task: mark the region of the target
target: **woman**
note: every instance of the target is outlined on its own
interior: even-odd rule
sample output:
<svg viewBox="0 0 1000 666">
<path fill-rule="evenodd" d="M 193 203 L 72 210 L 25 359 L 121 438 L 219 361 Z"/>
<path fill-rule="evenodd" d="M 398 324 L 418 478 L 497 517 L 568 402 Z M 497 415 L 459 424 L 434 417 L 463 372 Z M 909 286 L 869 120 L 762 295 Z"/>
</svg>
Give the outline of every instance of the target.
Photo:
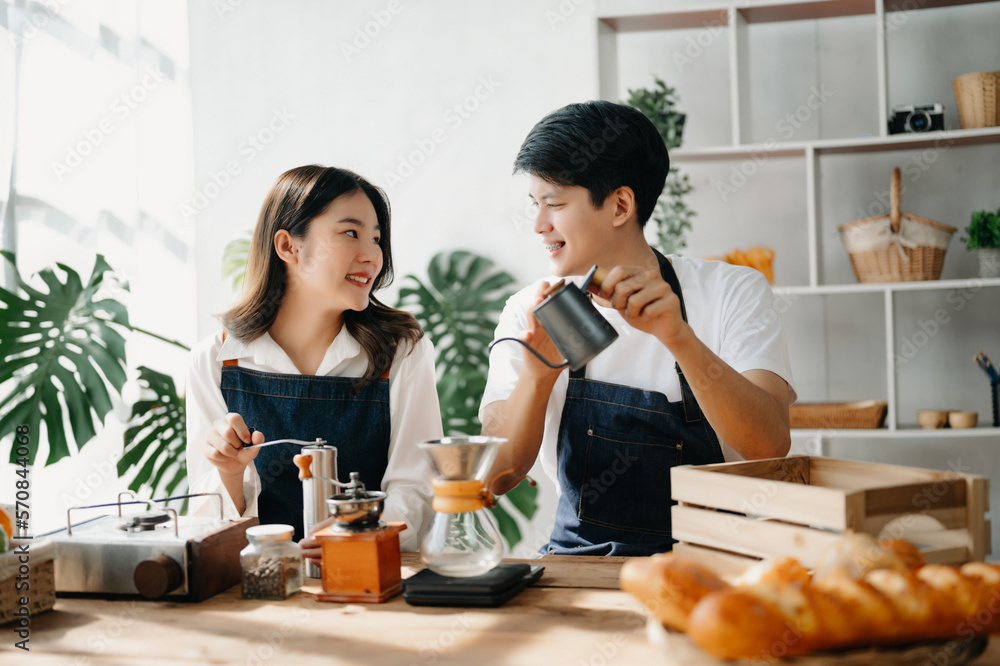
<svg viewBox="0 0 1000 666">
<path fill-rule="evenodd" d="M 243 444 L 286 438 L 313 440 L 320 437 L 337 447 L 340 481 L 356 470 L 368 489 L 388 492 L 383 519 L 405 521 L 409 528 L 400 535 L 402 549 L 417 550 L 420 530 L 430 521 L 430 469 L 415 442 L 443 434 L 435 383 L 433 346 L 410 314 L 384 306 L 372 293 L 391 281 L 390 208 L 383 192 L 356 174 L 343 169 L 315 166 L 298 167 L 280 175 L 264 201 L 251 242 L 244 293 L 237 303 L 220 316 L 224 328 L 193 349 L 187 385 L 187 458 L 191 492 L 220 492 L 227 518 L 259 515 L 261 523 L 285 523 L 295 526 L 295 540 L 302 540 L 302 488 L 292 458 L 301 447 L 288 443 L 243 451 Z M 310 538 L 300 542 L 306 556 L 319 557 L 318 543 Z M 199 514 L 213 510 L 207 501 L 198 507 Z"/>
</svg>

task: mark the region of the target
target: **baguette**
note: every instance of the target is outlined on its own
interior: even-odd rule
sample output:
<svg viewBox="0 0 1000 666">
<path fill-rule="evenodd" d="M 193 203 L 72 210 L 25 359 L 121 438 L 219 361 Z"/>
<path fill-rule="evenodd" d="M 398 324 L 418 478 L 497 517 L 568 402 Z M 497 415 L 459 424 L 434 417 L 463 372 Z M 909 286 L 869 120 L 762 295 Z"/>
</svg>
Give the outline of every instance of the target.
<svg viewBox="0 0 1000 666">
<path fill-rule="evenodd" d="M 891 645 L 917 641 L 986 635 L 1000 628 L 1000 568 L 976 562 L 960 569 L 930 564 L 918 570 L 874 569 L 857 579 L 838 571 L 809 584 L 781 581 L 768 581 L 746 587 L 736 587 L 710 594 L 697 603 L 688 619 L 689 634 L 694 642 L 711 654 L 728 659 L 751 658 L 777 658 L 827 650 L 873 645 Z"/>
<path fill-rule="evenodd" d="M 918 548 L 903 539 L 877 542 L 866 535 L 847 535 L 821 561 L 814 576 L 792 557 L 758 563 L 729 583 L 704 566 L 671 553 L 631 560 L 622 567 L 621 588 L 637 597 L 652 614 L 666 626 L 689 634 L 692 640 L 711 655 L 727 659 L 759 658 L 770 659 L 822 651 L 876 645 L 892 645 L 939 639 L 976 637 L 1000 632 L 1000 566 L 976 562 L 957 567 L 924 563 Z"/>
</svg>

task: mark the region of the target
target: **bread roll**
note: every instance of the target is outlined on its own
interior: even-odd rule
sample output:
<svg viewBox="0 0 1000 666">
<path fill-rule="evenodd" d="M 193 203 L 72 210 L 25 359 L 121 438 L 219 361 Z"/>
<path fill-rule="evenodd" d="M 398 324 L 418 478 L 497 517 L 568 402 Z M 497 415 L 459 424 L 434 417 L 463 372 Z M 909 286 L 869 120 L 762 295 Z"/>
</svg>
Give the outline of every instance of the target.
<svg viewBox="0 0 1000 666">
<path fill-rule="evenodd" d="M 726 589 L 730 586 L 710 570 L 694 562 L 671 553 L 664 553 L 645 558 L 631 559 L 622 566 L 620 577 L 621 588 L 637 597 L 649 611 L 665 625 L 683 632 L 687 631 L 690 612 L 701 599 L 712 592 Z"/>
</svg>

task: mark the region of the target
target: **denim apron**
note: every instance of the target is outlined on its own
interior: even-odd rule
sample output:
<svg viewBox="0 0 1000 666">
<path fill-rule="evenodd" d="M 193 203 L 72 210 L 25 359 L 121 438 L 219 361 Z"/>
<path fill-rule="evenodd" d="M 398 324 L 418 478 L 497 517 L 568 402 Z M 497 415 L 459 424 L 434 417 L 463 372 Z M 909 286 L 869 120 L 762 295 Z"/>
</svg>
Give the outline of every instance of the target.
<svg viewBox="0 0 1000 666">
<path fill-rule="evenodd" d="M 352 390 L 357 378 L 268 373 L 241 368 L 234 358 L 223 362 L 221 388 L 228 410 L 240 414 L 248 426 L 263 432 L 268 440 L 288 438 L 306 440 L 321 438 L 337 448 L 337 468 L 341 483 L 353 471 L 359 472 L 361 481 L 371 490 L 380 489 L 387 463 L 391 429 L 388 372 L 356 391 Z M 258 502 L 260 524 L 288 524 L 294 526 L 296 542 L 303 537 L 303 490 L 293 458 L 303 447 L 293 444 L 277 444 L 260 449 L 254 463 L 262 484 Z"/>
<path fill-rule="evenodd" d="M 680 366 L 675 364 L 681 388 L 682 401 L 671 403 L 663 393 L 585 379 L 585 367 L 570 374 L 557 445 L 558 479 L 562 492 L 557 505 L 555 524 L 549 543 L 540 552 L 552 554 L 642 556 L 672 549 L 670 468 L 684 464 L 703 464 L 724 462 L 718 438 L 701 411 Z M 656 251 L 662 277 L 679 298 L 682 317 L 687 321 L 682 291 L 670 261 Z"/>
</svg>

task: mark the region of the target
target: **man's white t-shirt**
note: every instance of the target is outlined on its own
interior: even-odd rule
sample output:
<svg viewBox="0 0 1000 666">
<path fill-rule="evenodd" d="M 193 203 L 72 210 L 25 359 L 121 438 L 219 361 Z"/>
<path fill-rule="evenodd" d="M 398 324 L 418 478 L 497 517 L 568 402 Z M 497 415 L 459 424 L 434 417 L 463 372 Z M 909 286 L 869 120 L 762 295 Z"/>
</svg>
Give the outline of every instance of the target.
<svg viewBox="0 0 1000 666">
<path fill-rule="evenodd" d="M 689 324 L 702 342 L 737 372 L 759 369 L 769 371 L 783 378 L 789 385 L 790 405 L 796 399 L 786 341 L 779 315 L 774 306 L 774 297 L 764 276 L 756 270 L 724 263 L 669 255 L 680 284 Z M 617 310 L 594 305 L 618 332 L 619 338 L 587 364 L 586 378 L 663 393 L 671 402 L 680 400 L 681 391 L 673 355 L 658 339 L 629 325 Z M 526 350 L 519 344 L 505 340 L 494 346 L 490 355 L 490 369 L 480 412 L 490 403 L 508 399 L 516 384 Z M 557 487 L 557 441 L 570 371 L 564 369 L 553 388 L 547 407 L 540 455 L 543 470 Z M 539 280 L 511 296 L 501 314 L 494 338 L 520 336 L 527 328 L 526 311 L 537 299 Z M 739 454 L 722 442 L 725 460 L 741 460 Z M 543 279 L 553 284 L 559 277 L 551 276 Z M 570 279 L 579 286 L 582 277 Z"/>
</svg>

